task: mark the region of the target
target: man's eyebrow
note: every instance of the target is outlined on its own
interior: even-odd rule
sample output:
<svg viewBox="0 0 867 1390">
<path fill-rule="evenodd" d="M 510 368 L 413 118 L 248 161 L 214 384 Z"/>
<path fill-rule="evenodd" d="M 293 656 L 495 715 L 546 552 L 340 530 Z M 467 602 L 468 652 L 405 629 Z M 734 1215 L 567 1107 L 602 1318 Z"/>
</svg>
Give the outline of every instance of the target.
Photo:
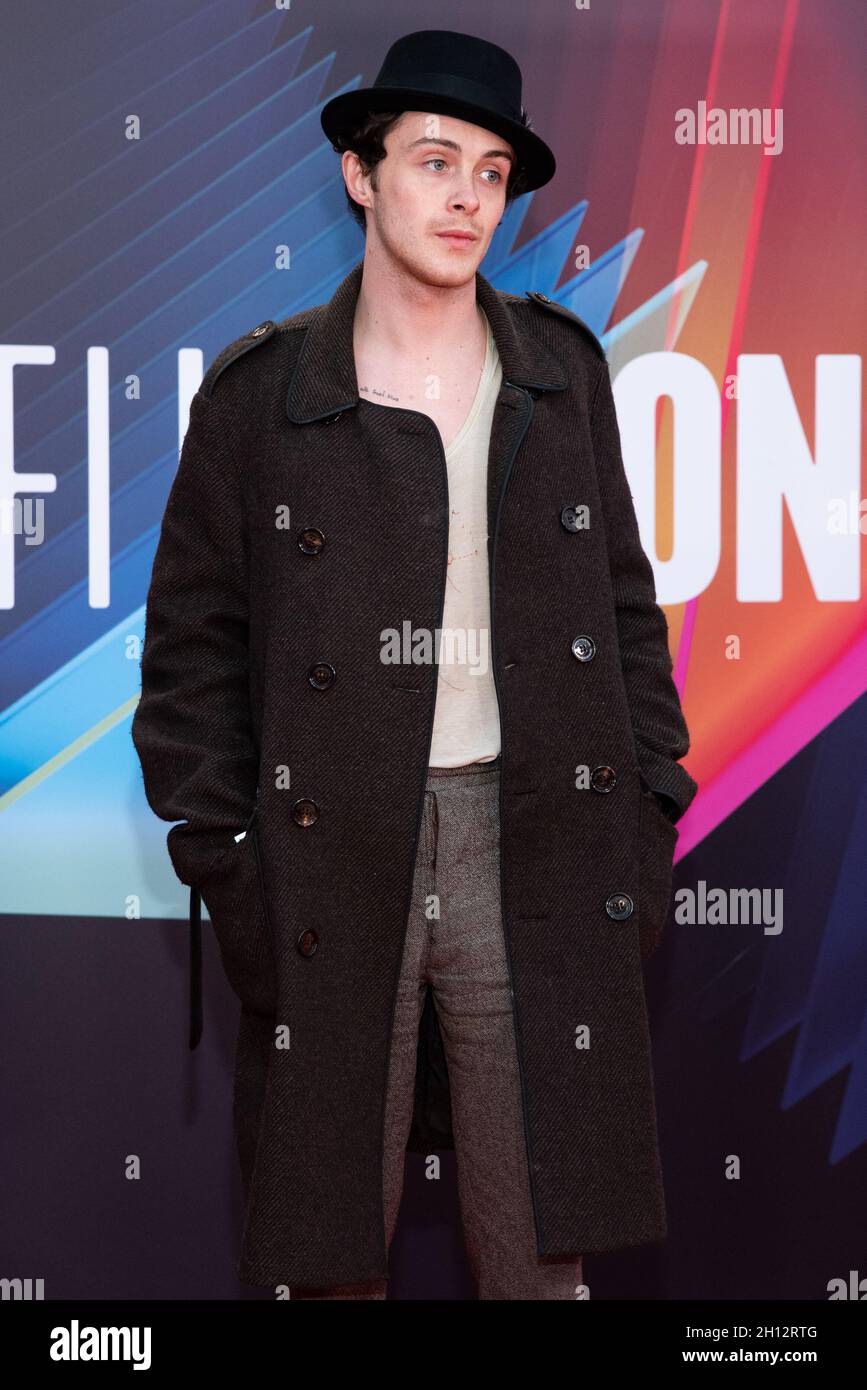
<svg viewBox="0 0 867 1390">
<path fill-rule="evenodd" d="M 439 137 L 422 137 L 411 142 L 406 148 L 411 149 L 420 145 L 439 145 L 460 152 L 461 148 L 457 142 Z M 507 150 L 494 148 L 483 153 L 479 158 L 484 159 L 499 157 L 507 159 L 511 164 L 515 159 Z"/>
</svg>

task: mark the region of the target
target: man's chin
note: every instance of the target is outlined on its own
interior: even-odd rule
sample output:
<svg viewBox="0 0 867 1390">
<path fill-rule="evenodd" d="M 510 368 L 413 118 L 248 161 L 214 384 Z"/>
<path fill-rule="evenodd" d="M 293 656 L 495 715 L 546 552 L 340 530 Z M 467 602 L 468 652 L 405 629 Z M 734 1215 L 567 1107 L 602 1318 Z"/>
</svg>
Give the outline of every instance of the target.
<svg viewBox="0 0 867 1390">
<path fill-rule="evenodd" d="M 472 249 L 455 253 L 447 243 L 440 246 L 434 237 L 434 245 L 430 255 L 418 259 L 414 269 L 417 276 L 423 283 L 442 288 L 458 288 L 474 280 L 479 261 L 477 251 L 478 243 L 472 243 Z"/>
</svg>

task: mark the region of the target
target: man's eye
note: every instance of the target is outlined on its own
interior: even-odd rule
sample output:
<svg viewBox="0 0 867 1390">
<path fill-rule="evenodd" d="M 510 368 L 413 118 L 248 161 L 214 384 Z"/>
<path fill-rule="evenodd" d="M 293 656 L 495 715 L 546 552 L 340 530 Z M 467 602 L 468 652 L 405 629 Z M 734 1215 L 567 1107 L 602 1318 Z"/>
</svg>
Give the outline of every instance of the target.
<svg viewBox="0 0 867 1390">
<path fill-rule="evenodd" d="M 485 174 L 494 174 L 494 180 L 486 180 L 495 185 L 503 180 L 503 176 L 499 170 L 493 169 L 489 169 L 482 172 Z M 447 162 L 443 157 L 433 157 L 423 162 L 426 165 L 439 164 L 445 166 Z"/>
</svg>

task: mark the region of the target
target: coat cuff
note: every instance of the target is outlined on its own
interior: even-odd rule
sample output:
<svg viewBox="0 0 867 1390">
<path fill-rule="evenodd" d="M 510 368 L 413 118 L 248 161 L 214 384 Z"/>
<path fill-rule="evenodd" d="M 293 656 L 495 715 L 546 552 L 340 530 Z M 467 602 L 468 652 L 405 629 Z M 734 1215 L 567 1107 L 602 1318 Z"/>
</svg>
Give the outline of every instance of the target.
<svg viewBox="0 0 867 1390">
<path fill-rule="evenodd" d="M 203 882 L 222 851 L 231 844 L 232 832 L 225 829 L 194 829 L 187 824 L 172 826 L 168 834 L 166 844 L 175 873 L 183 884 L 196 888 Z"/>
<path fill-rule="evenodd" d="M 642 784 L 662 800 L 662 809 L 674 823 L 684 814 L 697 792 L 698 785 L 681 764 L 658 754 L 641 754 L 640 761 L 640 773 Z"/>
</svg>

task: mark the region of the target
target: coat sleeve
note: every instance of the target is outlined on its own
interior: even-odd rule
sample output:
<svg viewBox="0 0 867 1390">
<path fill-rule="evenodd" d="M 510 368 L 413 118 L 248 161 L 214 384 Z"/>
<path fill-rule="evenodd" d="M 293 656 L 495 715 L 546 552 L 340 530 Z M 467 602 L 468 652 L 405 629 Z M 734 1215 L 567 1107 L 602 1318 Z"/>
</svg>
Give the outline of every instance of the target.
<svg viewBox="0 0 867 1390">
<path fill-rule="evenodd" d="M 608 362 L 604 360 L 597 379 L 590 412 L 593 447 L 602 502 L 607 547 L 614 598 L 622 669 L 643 785 L 657 795 L 670 819 L 676 821 L 685 812 L 699 788 L 680 762 L 690 748 L 689 735 L 673 677 L 666 616 L 656 602 L 655 583 L 651 564 L 642 547 L 638 524 L 623 461 Z"/>
<path fill-rule="evenodd" d="M 140 698 L 132 723 L 132 739 L 142 767 L 145 795 L 153 811 L 164 820 L 183 820 L 168 832 L 167 845 L 178 879 L 194 888 L 203 880 L 230 833 L 244 827 L 255 805 L 258 761 L 251 729 L 248 660 L 248 554 L 244 500 L 235 469 L 226 411 L 202 394 L 201 386 L 191 402 L 189 425 L 163 517 L 146 603 Z"/>
</svg>

